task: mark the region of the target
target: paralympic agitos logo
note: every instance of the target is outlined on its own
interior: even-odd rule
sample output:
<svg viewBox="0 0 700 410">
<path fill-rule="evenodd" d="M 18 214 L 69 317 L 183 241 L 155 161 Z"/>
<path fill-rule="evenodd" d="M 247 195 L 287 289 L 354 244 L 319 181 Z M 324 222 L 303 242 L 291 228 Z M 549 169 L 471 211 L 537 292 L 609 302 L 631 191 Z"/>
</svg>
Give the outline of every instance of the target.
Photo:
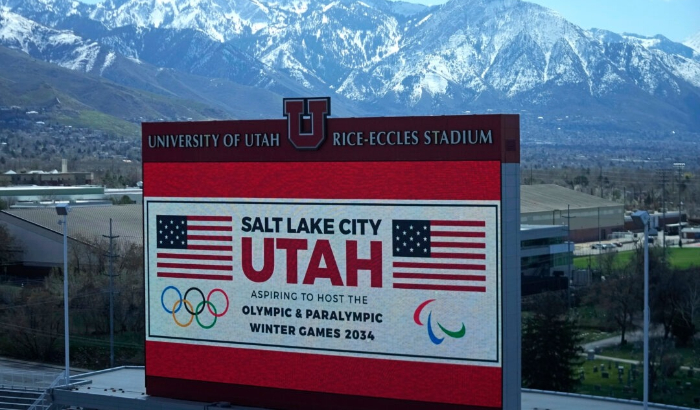
<svg viewBox="0 0 700 410">
<path fill-rule="evenodd" d="M 319 97 L 317 98 L 288 98 L 283 100 L 283 115 L 287 117 L 288 129 L 288 138 L 291 144 L 298 150 L 316 150 L 322 145 L 327 136 L 327 118 L 331 113 L 330 97 Z"/>
<path fill-rule="evenodd" d="M 465 326 L 463 322 L 461 328 L 456 331 L 446 329 L 441 323 L 436 321 L 438 327 L 445 335 L 456 339 L 460 339 L 464 337 L 466 332 Z M 430 311 L 428 315 L 427 326 L 427 332 L 430 339 L 433 344 L 438 345 L 444 341 L 444 337 L 440 338 L 435 333 L 432 326 L 432 311 Z M 420 304 L 414 312 L 414 322 L 420 326 L 424 326 L 424 325 L 420 318 L 422 312 L 426 306 L 435 301 L 435 299 L 430 299 Z"/>
</svg>

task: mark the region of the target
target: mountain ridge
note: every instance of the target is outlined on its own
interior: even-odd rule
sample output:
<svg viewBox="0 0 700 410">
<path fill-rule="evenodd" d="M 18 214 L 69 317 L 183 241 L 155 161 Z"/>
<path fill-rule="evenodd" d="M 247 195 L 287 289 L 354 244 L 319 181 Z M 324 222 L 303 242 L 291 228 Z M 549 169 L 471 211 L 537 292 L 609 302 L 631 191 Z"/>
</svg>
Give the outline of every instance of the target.
<svg viewBox="0 0 700 410">
<path fill-rule="evenodd" d="M 250 92 L 286 96 L 331 95 L 350 115 L 427 115 L 506 111 L 542 117 L 542 123 L 561 128 L 559 119 L 576 112 L 581 119 L 575 126 L 597 130 L 600 118 L 618 119 L 632 130 L 672 128 L 692 132 L 700 125 L 700 51 L 672 41 L 660 35 L 651 37 L 582 29 L 551 10 L 522 0 L 453 0 L 436 7 L 415 7 L 383 0 L 255 0 L 108 0 L 95 6 L 64 0 L 0 0 L 1 7 L 55 29 L 67 29 L 93 47 L 104 47 L 101 56 L 115 55 L 185 74 L 226 81 L 249 88 Z M 80 60 L 67 55 L 63 57 L 81 70 Z M 652 113 L 665 112 L 665 119 L 655 120 Z M 588 109 L 588 117 L 601 117 L 586 121 L 582 108 Z M 46 52 L 40 59 L 57 59 Z"/>
<path fill-rule="evenodd" d="M 168 118 L 183 120 L 191 119 L 204 120 L 221 117 L 225 111 L 213 109 L 204 105 L 127 88 L 103 78 L 37 60 L 23 53 L 0 45 L 0 64 L 6 68 L 0 76 L 0 106 L 4 108 L 17 107 L 41 111 L 42 117 L 60 124 L 86 128 L 95 125 L 89 120 L 96 117 L 105 122 L 105 127 L 116 134 L 133 136 L 139 130 L 133 124 L 142 121 L 156 121 Z"/>
</svg>

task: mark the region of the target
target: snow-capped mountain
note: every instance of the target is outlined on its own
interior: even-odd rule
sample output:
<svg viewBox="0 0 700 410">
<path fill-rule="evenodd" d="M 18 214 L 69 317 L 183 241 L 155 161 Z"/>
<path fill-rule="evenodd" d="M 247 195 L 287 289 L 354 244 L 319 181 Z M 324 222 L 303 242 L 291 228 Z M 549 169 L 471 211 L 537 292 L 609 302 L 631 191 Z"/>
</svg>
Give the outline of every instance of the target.
<svg viewBox="0 0 700 410">
<path fill-rule="evenodd" d="M 22 50 L 33 56 L 68 67 L 93 72 L 118 57 L 206 77 L 221 79 L 285 95 L 331 95 L 356 112 L 376 114 L 449 114 L 470 112 L 535 110 L 555 118 L 574 112 L 581 116 L 622 116 L 631 127 L 669 126 L 692 129 L 700 125 L 700 53 L 692 45 L 673 42 L 662 36 L 649 37 L 598 30 L 583 30 L 549 9 L 521 0 L 453 0 L 441 6 L 428 7 L 384 0 L 110 0 L 91 6 L 72 0 L 0 0 L 0 8 L 5 10 L 0 24 L 1 44 Z M 35 40 L 33 49 L 21 33 L 39 32 L 32 24 L 45 26 L 55 31 Z M 664 121 L 657 124 L 648 112 L 664 112 Z M 60 40 L 73 46 L 48 46 Z"/>
<path fill-rule="evenodd" d="M 697 52 L 700 53 L 700 31 L 685 40 L 683 44 L 693 49 Z"/>
<path fill-rule="evenodd" d="M 163 95 L 172 98 L 191 100 L 214 107 L 216 112 L 223 113 L 222 108 L 234 116 L 251 117 L 277 115 L 277 107 L 265 107 L 260 104 L 252 104 L 244 98 L 253 91 L 264 101 L 279 99 L 281 95 L 258 88 L 242 86 L 244 78 L 230 59 L 224 64 L 217 65 L 229 75 L 238 74 L 239 81 L 235 83 L 224 79 L 225 75 L 214 78 L 193 75 L 187 72 L 161 68 L 119 52 L 119 44 L 111 44 L 107 37 L 100 42 L 85 39 L 69 31 L 52 29 L 8 11 L 0 9 L 0 46 L 16 49 L 36 58 L 68 69 L 99 76 L 125 86 Z M 178 34 L 186 44 L 197 44 L 195 40 L 201 33 L 191 31 L 163 32 L 156 36 L 148 29 L 141 33 L 139 44 L 143 54 L 151 55 L 151 48 L 162 47 L 162 53 L 180 61 L 188 61 L 187 53 L 178 53 L 167 47 Z M 298 93 L 297 86 L 290 80 L 280 79 L 292 85 L 291 90 L 275 79 L 281 77 L 268 70 L 258 78 L 251 78 L 249 83 L 260 79 L 271 89 L 278 88 L 284 95 Z M 251 62 L 244 74 L 255 68 L 255 60 L 243 54 L 244 63 Z M 220 43 L 206 42 L 217 47 L 227 47 Z M 257 64 L 257 69 L 264 69 L 263 65 Z M 200 71 L 188 66 L 189 71 Z M 226 55 L 223 53 L 213 53 L 213 55 Z"/>
<path fill-rule="evenodd" d="M 90 73 L 94 70 L 101 72 L 114 62 L 115 53 L 93 41 L 89 42 L 84 40 L 70 31 L 50 29 L 23 17 L 5 10 L 0 10 L 0 42 L 4 46 L 20 50 L 33 57 L 71 69 Z"/>
<path fill-rule="evenodd" d="M 371 101 L 379 97 L 411 106 L 426 98 L 441 104 L 446 98 L 461 101 L 465 98 L 477 100 L 481 97 L 517 100 L 523 102 L 547 102 L 554 88 L 566 87 L 568 92 L 575 90 L 583 96 L 597 98 L 617 93 L 632 85 L 651 95 L 673 92 L 677 95 L 684 86 L 700 87 L 699 61 L 690 49 L 661 37 L 650 39 L 586 31 L 570 23 L 556 13 L 535 4 L 511 0 L 501 1 L 464 0 L 454 1 L 410 21 L 399 52 L 384 59 L 371 67 L 354 71 L 339 88 L 339 92 L 358 100 Z"/>
</svg>

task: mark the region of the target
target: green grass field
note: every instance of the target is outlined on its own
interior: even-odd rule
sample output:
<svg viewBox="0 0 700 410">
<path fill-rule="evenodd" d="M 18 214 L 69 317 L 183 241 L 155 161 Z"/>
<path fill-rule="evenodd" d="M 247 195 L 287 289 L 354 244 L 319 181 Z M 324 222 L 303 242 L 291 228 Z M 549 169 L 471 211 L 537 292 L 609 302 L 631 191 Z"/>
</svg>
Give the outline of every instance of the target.
<svg viewBox="0 0 700 410">
<path fill-rule="evenodd" d="M 629 343 L 624 346 L 621 345 L 605 347 L 600 354 L 604 356 L 614 357 L 622 359 L 633 360 L 642 360 L 643 354 L 643 346 L 641 342 L 636 342 L 632 343 Z M 700 369 L 700 348 L 694 348 L 674 348 L 667 354 L 676 356 L 680 359 L 681 365 Z"/>
<path fill-rule="evenodd" d="M 700 268 L 700 248 L 668 248 L 667 250 L 671 266 L 677 269 L 687 269 L 694 266 Z M 586 269 L 589 265 L 595 269 L 598 267 L 599 256 L 597 255 L 574 257 L 574 267 L 577 269 Z M 628 263 L 632 256 L 633 251 L 615 252 L 615 259 L 613 266 L 617 268 L 621 267 Z"/>
<path fill-rule="evenodd" d="M 700 248 L 695 247 L 693 248 L 670 248 L 670 259 L 672 266 L 682 269 L 686 269 L 694 266 L 696 267 L 700 267 Z"/>
<path fill-rule="evenodd" d="M 643 355 L 643 346 L 641 346 L 637 343 L 629 343 L 625 345 L 621 345 L 605 347 L 601 350 L 600 354 L 606 356 L 629 360 L 641 360 Z"/>
<path fill-rule="evenodd" d="M 636 372 L 632 372 L 633 365 L 625 363 L 618 363 L 613 361 L 596 359 L 591 361 L 585 361 L 579 369 L 583 374 L 582 384 L 577 388 L 577 393 L 642 401 L 643 379 L 642 366 L 636 365 Z M 674 376 L 663 383 L 650 396 L 650 401 L 654 402 L 687 407 L 700 408 L 700 372 L 695 371 L 691 373 L 686 370 L 677 372 Z M 619 365 L 623 367 L 623 373 L 620 381 L 618 370 Z M 603 365 L 609 377 L 603 376 Z"/>
</svg>

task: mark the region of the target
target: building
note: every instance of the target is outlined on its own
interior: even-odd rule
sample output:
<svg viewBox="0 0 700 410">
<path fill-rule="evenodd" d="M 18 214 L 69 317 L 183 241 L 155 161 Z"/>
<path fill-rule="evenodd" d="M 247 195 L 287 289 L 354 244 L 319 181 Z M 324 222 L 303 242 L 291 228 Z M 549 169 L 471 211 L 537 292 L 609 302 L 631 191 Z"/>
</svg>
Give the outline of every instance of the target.
<svg viewBox="0 0 700 410">
<path fill-rule="evenodd" d="M 9 274 L 27 277 L 46 275 L 52 267 L 61 267 L 63 263 L 63 227 L 57 223 L 62 218 L 57 215 L 54 206 L 48 206 L 0 211 L 0 224 L 6 226 L 21 248 L 21 259 L 7 268 Z M 122 205 L 118 206 L 91 206 L 87 207 L 73 206 L 68 216 L 68 232 L 69 250 L 92 245 L 97 240 L 105 240 L 104 235 L 110 234 L 110 218 L 113 222 L 113 235 L 119 235 L 118 241 L 143 244 L 142 205 Z"/>
<path fill-rule="evenodd" d="M 548 291 L 567 289 L 571 278 L 574 246 L 573 242 L 567 241 L 567 226 L 555 225 L 544 226 L 530 225 L 521 225 L 521 269 L 522 277 L 521 294 L 525 296 Z"/>
<path fill-rule="evenodd" d="M 10 207 L 25 207 L 45 206 L 55 201 L 81 200 L 94 202 L 105 201 L 106 196 L 105 189 L 99 186 L 13 186 L 11 187 L 0 187 L 0 199 Z"/>
<path fill-rule="evenodd" d="M 624 204 L 614 202 L 552 184 L 521 186 L 521 225 L 562 225 L 570 228 L 569 239 L 574 242 L 587 242 L 607 239 L 613 232 L 624 231 Z"/>
<path fill-rule="evenodd" d="M 695 241 L 700 241 L 700 228 L 694 227 L 688 227 L 690 228 L 686 228 L 682 229 L 681 236 L 682 240 Z"/>
<path fill-rule="evenodd" d="M 88 185 L 94 183 L 94 175 L 90 172 L 60 172 L 56 170 L 48 172 L 37 170 L 17 173 L 11 170 L 0 175 L 0 186 L 19 185 L 56 186 L 65 186 Z"/>
<path fill-rule="evenodd" d="M 0 200 L 5 203 L 6 207 L 15 208 L 40 207 L 52 206 L 54 201 L 69 201 L 77 203 L 97 205 L 126 204 L 143 204 L 143 191 L 139 188 L 111 189 L 99 186 L 13 186 L 11 187 L 0 187 Z"/>
<path fill-rule="evenodd" d="M 665 231 L 670 235 L 678 235 L 679 223 L 684 227 L 688 226 L 687 220 L 687 216 L 677 211 L 655 212 L 650 212 L 650 229 L 653 231 Z M 639 232 L 644 231 L 636 225 L 632 219 L 630 214 L 625 215 L 625 222 L 624 226 L 625 230 Z"/>
</svg>

